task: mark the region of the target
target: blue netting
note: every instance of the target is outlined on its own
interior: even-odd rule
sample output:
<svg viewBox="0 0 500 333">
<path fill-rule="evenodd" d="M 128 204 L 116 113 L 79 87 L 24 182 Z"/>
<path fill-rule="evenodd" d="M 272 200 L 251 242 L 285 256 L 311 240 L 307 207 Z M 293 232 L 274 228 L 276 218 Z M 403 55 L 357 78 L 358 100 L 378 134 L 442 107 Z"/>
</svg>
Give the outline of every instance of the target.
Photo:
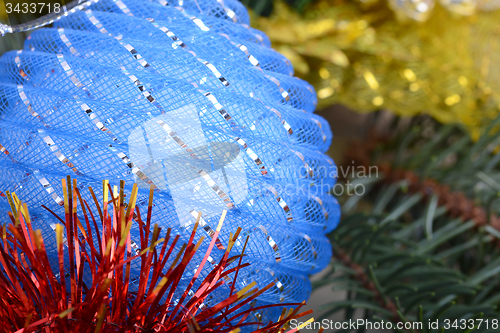
<svg viewBox="0 0 500 333">
<path fill-rule="evenodd" d="M 140 185 L 138 208 L 146 209 L 150 184 L 156 188 L 153 221 L 164 228 L 170 227 L 186 241 L 199 210 L 207 227 L 200 229 L 196 237 L 207 236 L 205 228 L 215 228 L 223 209 L 229 210 L 220 238 L 224 244 L 239 225 L 243 229 L 241 240 L 249 234 L 248 259 L 253 265 L 240 273 L 239 288 L 254 280 L 262 287 L 273 281 L 276 287 L 260 297 L 260 302 L 299 302 L 309 298 L 310 286 L 306 275 L 320 271 L 330 260 L 331 248 L 324 234 L 336 227 L 339 217 L 338 202 L 327 193 L 335 183 L 336 169 L 332 160 L 323 154 L 328 148 L 332 137 L 327 121 L 313 114 L 317 97 L 309 84 L 293 76 L 293 68 L 287 59 L 271 49 L 268 38 L 262 33 L 249 27 L 249 17 L 244 7 L 236 0 L 205 0 L 189 1 L 103 0 L 86 10 L 68 16 L 55 23 L 54 27 L 37 30 L 26 40 L 24 50 L 6 53 L 0 59 L 0 191 L 11 190 L 30 205 L 35 227 L 41 229 L 49 252 L 55 249 L 53 227 L 55 220 L 41 208 L 42 203 L 58 213 L 64 213 L 59 204 L 63 196 L 60 180 L 67 175 L 78 178 L 78 186 L 86 199 L 92 201 L 86 187 L 101 188 L 101 179 L 109 179 L 112 185 L 126 179 L 128 191 L 135 181 Z M 8 207 L 5 197 L 0 196 L 1 218 L 5 220 Z M 217 248 L 212 256 L 216 261 L 221 254 Z M 240 252 L 243 244 L 237 244 L 234 251 Z M 137 230 L 132 230 L 132 237 L 138 237 Z"/>
</svg>

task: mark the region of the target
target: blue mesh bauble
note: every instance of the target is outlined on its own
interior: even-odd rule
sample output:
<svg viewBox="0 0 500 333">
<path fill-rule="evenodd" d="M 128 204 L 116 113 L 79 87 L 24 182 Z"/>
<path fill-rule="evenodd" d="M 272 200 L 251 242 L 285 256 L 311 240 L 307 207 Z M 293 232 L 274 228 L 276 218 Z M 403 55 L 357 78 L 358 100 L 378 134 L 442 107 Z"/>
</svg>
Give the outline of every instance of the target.
<svg viewBox="0 0 500 333">
<path fill-rule="evenodd" d="M 337 225 L 340 213 L 337 201 L 328 193 L 335 183 L 336 169 L 334 162 L 323 153 L 328 149 L 332 136 L 327 121 L 314 114 L 317 95 L 309 84 L 293 76 L 293 68 L 288 60 L 270 48 L 269 40 L 264 34 L 249 27 L 249 17 L 244 7 L 236 0 L 156 0 L 102 0 L 54 22 L 53 27 L 35 30 L 26 41 L 23 50 L 9 52 L 0 57 L 0 191 L 13 191 L 29 205 L 35 228 L 41 229 L 49 252 L 55 249 L 54 224 L 58 222 L 40 205 L 45 205 L 57 213 L 63 214 L 61 179 L 69 175 L 77 179 L 79 188 L 87 201 L 92 202 L 87 187 L 92 185 L 98 197 L 102 179 L 108 179 L 113 186 L 125 179 L 128 192 L 135 181 L 140 186 L 138 206 L 143 211 L 147 206 L 150 186 L 154 188 L 153 222 L 165 229 L 169 227 L 186 241 L 198 212 L 202 212 L 201 226 L 196 237 L 207 236 L 199 256 L 206 249 L 223 210 L 228 212 L 219 240 L 226 245 L 230 234 L 240 226 L 243 230 L 233 251 L 240 252 L 248 235 L 247 259 L 251 266 L 240 271 L 238 289 L 255 280 L 260 288 L 272 282 L 276 286 L 258 299 L 260 303 L 300 302 L 308 298 L 311 288 L 307 275 L 320 271 L 330 261 L 331 247 L 325 235 Z M 1 219 L 6 220 L 9 207 L 5 196 L 0 196 Z M 216 261 L 224 249 L 215 249 L 211 258 Z M 134 228 L 131 240 L 138 239 L 138 231 Z"/>
</svg>

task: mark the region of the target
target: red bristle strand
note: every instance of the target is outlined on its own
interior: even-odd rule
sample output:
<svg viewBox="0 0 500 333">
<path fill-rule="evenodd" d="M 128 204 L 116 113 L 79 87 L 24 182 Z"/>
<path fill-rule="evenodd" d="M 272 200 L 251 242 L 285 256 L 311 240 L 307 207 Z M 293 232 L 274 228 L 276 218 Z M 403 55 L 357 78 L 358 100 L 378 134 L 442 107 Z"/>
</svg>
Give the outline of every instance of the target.
<svg viewBox="0 0 500 333">
<path fill-rule="evenodd" d="M 178 304 L 171 313 L 169 319 L 172 319 L 176 314 L 182 304 L 187 296 L 202 270 L 216 242 L 226 215 L 227 211 L 225 209 L 222 214 L 218 225 L 215 232 L 212 237 L 209 247 L 205 254 L 204 258 L 198 267 L 193 277 L 179 301 Z"/>
</svg>

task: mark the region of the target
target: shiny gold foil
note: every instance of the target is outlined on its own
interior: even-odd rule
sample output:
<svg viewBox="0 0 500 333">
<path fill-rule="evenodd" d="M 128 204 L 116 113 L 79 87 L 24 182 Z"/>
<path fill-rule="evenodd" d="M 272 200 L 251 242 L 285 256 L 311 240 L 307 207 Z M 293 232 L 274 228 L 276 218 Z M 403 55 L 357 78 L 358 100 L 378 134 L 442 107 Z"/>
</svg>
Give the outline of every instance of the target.
<svg viewBox="0 0 500 333">
<path fill-rule="evenodd" d="M 480 6 L 465 16 L 441 2 L 432 3 L 432 7 L 424 21 L 419 21 L 398 10 L 394 3 L 380 0 L 364 1 L 331 0 L 316 2 L 301 14 L 279 2 L 270 18 L 254 17 L 255 26 L 268 34 L 275 48 L 291 59 L 298 75 L 312 83 L 318 93 L 319 107 L 340 103 L 362 112 L 368 112 L 383 108 L 402 116 L 412 116 L 425 113 L 444 123 L 461 122 L 470 129 L 473 137 L 477 137 L 483 127 L 500 113 L 500 10 L 477 10 L 485 7 L 485 1 L 480 2 Z"/>
</svg>

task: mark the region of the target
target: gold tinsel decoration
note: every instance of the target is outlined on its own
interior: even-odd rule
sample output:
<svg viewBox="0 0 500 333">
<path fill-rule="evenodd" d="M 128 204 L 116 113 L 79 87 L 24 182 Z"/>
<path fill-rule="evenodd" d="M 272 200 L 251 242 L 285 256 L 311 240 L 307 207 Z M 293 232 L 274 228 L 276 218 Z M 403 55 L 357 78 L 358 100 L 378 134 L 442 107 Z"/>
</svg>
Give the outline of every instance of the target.
<svg viewBox="0 0 500 333">
<path fill-rule="evenodd" d="M 384 0 L 359 1 L 331 0 L 314 2 L 302 15 L 280 2 L 276 3 L 273 15 L 269 18 L 255 18 L 255 25 L 269 35 L 275 48 L 292 60 L 298 75 L 312 83 L 317 90 L 320 108 L 340 102 L 358 111 L 367 112 L 384 108 L 403 116 L 413 116 L 424 113 L 429 114 L 443 123 L 460 122 L 466 125 L 474 138 L 478 137 L 483 127 L 500 113 L 500 10 L 475 12 L 467 17 L 436 3 L 426 20 L 421 22 L 411 19 Z"/>
</svg>

